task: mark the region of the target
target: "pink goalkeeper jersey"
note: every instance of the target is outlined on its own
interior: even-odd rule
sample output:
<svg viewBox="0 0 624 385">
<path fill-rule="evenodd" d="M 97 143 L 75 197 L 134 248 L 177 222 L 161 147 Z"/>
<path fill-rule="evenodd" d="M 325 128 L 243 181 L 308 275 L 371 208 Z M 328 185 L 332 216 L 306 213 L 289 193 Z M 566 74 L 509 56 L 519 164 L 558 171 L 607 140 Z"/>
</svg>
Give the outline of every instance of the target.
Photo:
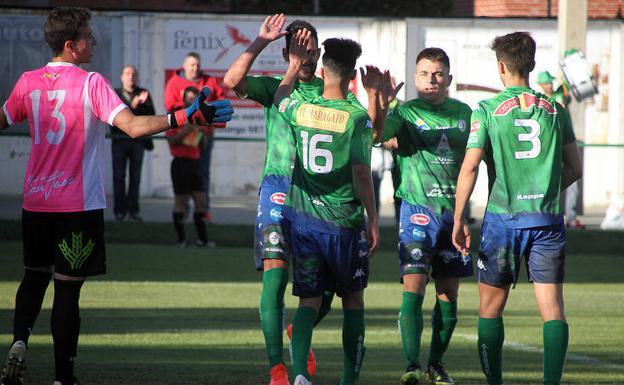
<svg viewBox="0 0 624 385">
<path fill-rule="evenodd" d="M 42 68 L 23 73 L 3 107 L 9 125 L 28 119 L 32 145 L 24 182 L 24 209 L 39 212 L 78 212 L 105 208 L 104 169 L 104 144 L 106 123 L 111 124 L 117 114 L 126 107 L 103 76 L 95 72 L 87 72 L 70 63 L 52 62 Z"/>
</svg>

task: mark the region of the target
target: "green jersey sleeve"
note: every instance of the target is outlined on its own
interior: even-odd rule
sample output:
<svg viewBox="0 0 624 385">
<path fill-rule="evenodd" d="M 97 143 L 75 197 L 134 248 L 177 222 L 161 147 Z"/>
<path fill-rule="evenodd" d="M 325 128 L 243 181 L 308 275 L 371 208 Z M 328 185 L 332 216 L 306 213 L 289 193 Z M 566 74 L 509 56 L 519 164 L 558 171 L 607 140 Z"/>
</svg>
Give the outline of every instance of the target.
<svg viewBox="0 0 624 385">
<path fill-rule="evenodd" d="M 289 97 L 285 97 L 280 103 L 278 107 L 278 112 L 286 122 L 292 126 L 296 126 L 297 114 L 297 110 L 301 104 L 299 100 L 293 99 Z"/>
<path fill-rule="evenodd" d="M 256 101 L 269 109 L 273 103 L 273 97 L 279 85 L 280 81 L 274 78 L 265 76 L 246 76 L 245 78 L 247 82 L 247 93 L 246 98 Z"/>
<path fill-rule="evenodd" d="M 354 122 L 354 129 L 351 141 L 351 164 L 360 164 L 370 166 L 372 146 L 372 124 L 367 114 L 363 114 L 362 116 L 357 118 Z"/>
<path fill-rule="evenodd" d="M 486 113 L 482 107 L 481 107 L 474 111 L 473 110 L 471 117 L 470 132 L 466 147 L 467 149 L 474 148 L 485 150 L 488 148 L 489 144 L 488 126 L 488 122 Z"/>
<path fill-rule="evenodd" d="M 556 107 L 558 111 L 559 115 L 560 126 L 562 131 L 563 137 L 563 144 L 566 145 L 571 143 L 576 140 L 571 120 L 570 116 L 567 110 L 563 106 L 556 102 Z"/>
<path fill-rule="evenodd" d="M 404 124 L 405 120 L 401 115 L 398 108 L 397 108 L 386 118 L 384 126 L 383 133 L 382 142 L 385 142 L 397 136 L 402 128 Z"/>
</svg>

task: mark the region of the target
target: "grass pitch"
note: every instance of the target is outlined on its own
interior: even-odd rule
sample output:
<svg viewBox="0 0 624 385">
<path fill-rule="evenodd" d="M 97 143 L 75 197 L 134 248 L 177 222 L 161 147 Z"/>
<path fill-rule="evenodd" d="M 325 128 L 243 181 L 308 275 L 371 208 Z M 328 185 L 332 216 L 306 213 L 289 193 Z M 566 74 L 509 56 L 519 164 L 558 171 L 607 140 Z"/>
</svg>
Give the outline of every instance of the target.
<svg viewBox="0 0 624 385">
<path fill-rule="evenodd" d="M 260 290 L 260 274 L 254 271 L 250 248 L 221 247 L 212 250 L 178 249 L 172 246 L 134 243 L 107 244 L 109 274 L 87 282 L 83 288 L 81 302 L 82 330 L 76 371 L 83 384 L 103 385 L 116 384 L 268 384 L 268 372 L 257 308 Z M 564 384 L 624 384 L 624 318 L 622 269 L 624 262 L 622 253 L 575 253 L 572 249 L 567 262 L 565 296 L 571 335 Z M 398 269 L 395 251 L 381 251 L 372 260 L 370 285 L 366 292 L 367 317 L 366 354 L 360 383 L 371 385 L 396 384 L 405 367 L 397 324 L 402 289 L 397 280 Z M 511 294 L 505 316 L 507 346 L 504 351 L 504 376 L 507 384 L 540 384 L 542 375 L 541 324 L 530 286 L 522 276 L 521 282 Z M 478 297 L 474 279 L 465 279 L 460 290 L 458 326 L 445 359 L 449 372 L 459 384 L 484 384 L 475 347 Z M 332 311 L 315 331 L 313 342 L 318 361 L 318 373 L 314 384 L 338 384 L 342 367 L 340 302 L 336 299 Z M 0 346 L 7 347 L 11 339 L 11 324 L 14 295 L 21 276 L 21 244 L 15 240 L 0 243 Z M 52 287 L 50 285 L 44 307 L 31 338 L 26 384 L 51 384 L 53 379 L 53 354 L 49 327 Z M 424 306 L 426 320 L 422 348 L 422 361 L 427 359 L 430 336 L 429 312 L 433 307 L 433 294 L 430 286 Z M 290 295 L 290 286 L 287 290 L 287 318 L 291 320 L 296 302 Z M 7 351 L 4 347 L 0 352 L 2 358 Z"/>
</svg>

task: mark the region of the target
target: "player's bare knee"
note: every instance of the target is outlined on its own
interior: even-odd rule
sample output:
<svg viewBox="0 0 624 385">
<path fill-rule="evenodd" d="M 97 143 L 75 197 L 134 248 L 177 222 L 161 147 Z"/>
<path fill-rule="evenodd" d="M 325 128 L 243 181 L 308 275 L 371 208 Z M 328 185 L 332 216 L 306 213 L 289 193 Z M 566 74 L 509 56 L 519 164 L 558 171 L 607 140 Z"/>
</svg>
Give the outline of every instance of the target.
<svg viewBox="0 0 624 385">
<path fill-rule="evenodd" d="M 280 268 L 286 270 L 288 270 L 289 266 L 288 262 L 284 260 L 278 259 L 264 259 L 263 262 L 263 270 L 266 271 L 276 268 Z"/>
<path fill-rule="evenodd" d="M 424 295 L 426 291 L 426 287 L 428 280 L 428 276 L 425 274 L 414 273 L 416 274 L 405 274 L 403 277 L 403 285 L 404 291 L 415 293 L 422 295 Z"/>
<path fill-rule="evenodd" d="M 207 209 L 207 204 L 205 194 L 202 190 L 198 192 L 194 192 L 193 191 L 192 196 L 194 203 L 195 208 L 195 212 L 205 212 Z"/>
<path fill-rule="evenodd" d="M 436 293 L 439 299 L 448 302 L 454 302 L 458 300 L 459 278 L 443 277 L 439 277 L 435 279 Z"/>
</svg>

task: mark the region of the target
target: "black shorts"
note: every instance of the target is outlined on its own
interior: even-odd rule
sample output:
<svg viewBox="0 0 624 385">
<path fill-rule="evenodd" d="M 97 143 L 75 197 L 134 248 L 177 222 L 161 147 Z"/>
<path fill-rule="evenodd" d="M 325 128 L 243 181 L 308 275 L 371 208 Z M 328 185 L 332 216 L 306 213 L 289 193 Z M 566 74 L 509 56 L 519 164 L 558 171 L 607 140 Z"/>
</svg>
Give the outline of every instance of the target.
<svg viewBox="0 0 624 385">
<path fill-rule="evenodd" d="M 188 158 L 174 157 L 174 158 L 171 164 L 171 175 L 173 187 L 175 195 L 187 195 L 192 193 L 190 192 L 203 192 L 204 188 L 199 165 L 199 159 L 192 159 Z"/>
<path fill-rule="evenodd" d="M 77 212 L 35 212 L 23 210 L 22 215 L 23 250 L 24 266 L 33 268 L 49 266 L 54 266 L 55 273 L 76 277 L 83 277 L 104 274 L 106 269 L 104 234 L 103 209 L 89 211 Z"/>
</svg>

